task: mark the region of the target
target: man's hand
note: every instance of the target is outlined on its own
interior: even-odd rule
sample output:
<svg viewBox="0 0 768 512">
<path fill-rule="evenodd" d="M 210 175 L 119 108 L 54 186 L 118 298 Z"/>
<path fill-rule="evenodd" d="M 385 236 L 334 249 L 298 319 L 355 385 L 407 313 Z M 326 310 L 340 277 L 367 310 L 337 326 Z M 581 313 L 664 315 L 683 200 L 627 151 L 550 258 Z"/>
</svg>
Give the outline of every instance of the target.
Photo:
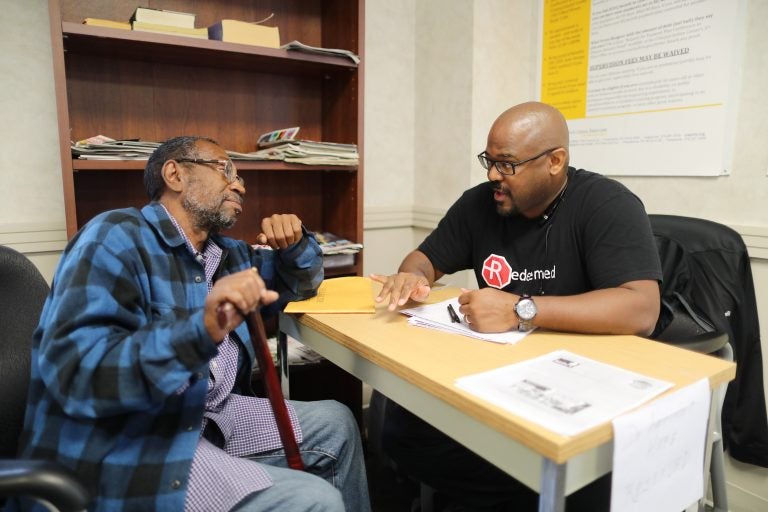
<svg viewBox="0 0 768 512">
<path fill-rule="evenodd" d="M 302 224 L 299 218 L 293 214 L 275 214 L 270 217 L 262 218 L 262 232 L 257 237 L 257 243 L 264 245 L 268 245 L 274 249 L 284 249 L 294 243 L 298 242 L 302 237 Z"/>
<path fill-rule="evenodd" d="M 397 307 L 403 305 L 410 299 L 423 302 L 429 295 L 431 289 L 427 278 L 423 276 L 411 273 L 404 272 L 400 272 L 396 274 L 388 276 L 374 274 L 370 274 L 370 278 L 375 281 L 382 283 L 383 285 L 379 295 L 375 298 L 376 302 L 380 302 L 385 301 L 389 296 L 389 304 L 388 309 L 393 312 Z"/>
<path fill-rule="evenodd" d="M 472 330 L 479 332 L 505 332 L 517 327 L 518 321 L 514 308 L 519 296 L 488 287 L 477 290 L 471 290 L 462 289 L 463 293 L 458 298 L 460 305 L 459 311 L 463 314 L 465 319 Z"/>
<path fill-rule="evenodd" d="M 255 310 L 261 305 L 269 304 L 278 299 L 278 293 L 267 289 L 256 268 L 252 268 L 222 278 L 216 281 L 211 291 L 206 297 L 204 309 L 204 324 L 207 331 L 216 344 L 220 343 L 227 334 L 245 320 L 243 315 Z"/>
</svg>

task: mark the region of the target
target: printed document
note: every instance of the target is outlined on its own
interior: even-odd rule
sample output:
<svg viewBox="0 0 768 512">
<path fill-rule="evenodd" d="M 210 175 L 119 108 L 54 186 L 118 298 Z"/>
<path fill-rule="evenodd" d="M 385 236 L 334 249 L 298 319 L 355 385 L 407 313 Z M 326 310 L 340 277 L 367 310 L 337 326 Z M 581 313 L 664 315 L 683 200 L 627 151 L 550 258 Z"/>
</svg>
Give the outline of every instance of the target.
<svg viewBox="0 0 768 512">
<path fill-rule="evenodd" d="M 703 472 L 708 417 L 710 404 L 710 390 L 708 380 L 703 379 L 693 384 L 662 397 L 647 406 L 631 412 L 613 420 L 614 434 L 614 445 L 611 502 L 611 510 L 624 512 L 665 511 L 676 512 L 682 510 L 702 497 L 704 493 Z"/>
<path fill-rule="evenodd" d="M 560 350 L 532 359 L 485 372 L 459 378 L 455 382 L 459 388 L 559 434 L 572 436 L 604 423 L 660 394 L 671 387 L 672 383 L 656 379 L 574 354 L 564 350 Z"/>
<path fill-rule="evenodd" d="M 459 303 L 457 297 L 440 302 L 401 310 L 399 312 L 410 317 L 408 323 L 412 325 L 434 329 L 446 332 L 453 333 L 502 344 L 515 344 L 532 331 L 522 332 L 516 330 L 497 333 L 482 333 L 473 331 L 463 319 L 459 311 Z M 448 309 L 450 304 L 459 317 L 459 322 L 453 321 Z"/>
</svg>

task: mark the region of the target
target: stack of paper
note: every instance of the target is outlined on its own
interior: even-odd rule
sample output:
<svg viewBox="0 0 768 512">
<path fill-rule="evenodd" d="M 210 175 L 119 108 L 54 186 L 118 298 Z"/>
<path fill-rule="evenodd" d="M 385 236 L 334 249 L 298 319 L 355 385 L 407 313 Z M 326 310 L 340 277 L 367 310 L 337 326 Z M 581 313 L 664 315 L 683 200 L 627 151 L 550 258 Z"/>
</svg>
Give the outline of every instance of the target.
<svg viewBox="0 0 768 512">
<path fill-rule="evenodd" d="M 310 46 L 295 40 L 280 47 L 287 50 L 301 51 L 307 53 L 311 53 L 319 55 L 343 57 L 348 58 L 357 65 L 360 61 L 359 57 L 351 51 L 340 49 L 335 49 Z"/>
<path fill-rule="evenodd" d="M 292 163 L 299 163 L 309 165 L 329 165 L 358 166 L 359 156 L 356 144 L 346 144 L 300 140 L 294 140 L 248 153 L 243 153 L 228 151 L 229 156 L 234 159 L 249 160 L 277 160 Z"/>
<path fill-rule="evenodd" d="M 300 342 L 291 336 L 287 336 L 287 353 L 288 363 L 291 365 L 298 365 L 318 363 L 323 360 L 323 357 L 315 351 Z"/>
<path fill-rule="evenodd" d="M 337 165 L 354 166 L 358 165 L 359 157 L 356 144 L 343 144 L 324 142 L 318 142 L 301 140 L 273 148 L 282 153 L 286 162 L 297 163 L 301 163 L 309 165 Z"/>
<path fill-rule="evenodd" d="M 458 387 L 511 412 L 563 435 L 572 436 L 606 422 L 662 393 L 671 387 L 672 383 L 649 377 L 565 351 L 560 350 L 529 360 L 457 379 L 455 383 Z"/>
<path fill-rule="evenodd" d="M 314 234 L 317 240 L 323 253 L 323 264 L 324 268 L 335 268 L 354 264 L 356 254 L 363 248 L 362 244 L 353 242 L 329 232 L 323 232 Z"/>
<path fill-rule="evenodd" d="M 155 142 L 132 140 L 116 140 L 103 136 L 97 136 L 81 141 L 79 141 L 71 145 L 72 155 L 80 159 L 103 160 L 117 160 L 148 159 L 151 154 L 160 144 Z"/>
<path fill-rule="evenodd" d="M 412 325 L 453 333 L 502 344 L 514 344 L 521 340 L 530 332 L 510 331 L 498 333 L 482 333 L 471 330 L 463 320 L 457 323 L 453 321 L 447 307 L 451 305 L 460 317 L 459 310 L 459 303 L 457 298 L 452 298 L 441 302 L 402 310 L 400 312 L 410 317 L 408 323 Z"/>
</svg>

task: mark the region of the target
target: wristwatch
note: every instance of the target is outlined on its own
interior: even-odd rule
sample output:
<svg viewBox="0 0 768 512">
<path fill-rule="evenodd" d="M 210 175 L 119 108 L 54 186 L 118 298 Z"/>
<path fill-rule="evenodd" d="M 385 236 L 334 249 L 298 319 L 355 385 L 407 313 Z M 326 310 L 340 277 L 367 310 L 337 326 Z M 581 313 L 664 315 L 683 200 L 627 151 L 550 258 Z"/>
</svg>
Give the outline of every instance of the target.
<svg viewBox="0 0 768 512">
<path fill-rule="evenodd" d="M 519 324 L 518 327 L 519 331 L 530 331 L 533 327 L 532 322 L 538 312 L 536 305 L 530 296 L 526 294 L 520 295 L 520 297 L 514 308 L 519 320 Z"/>
</svg>

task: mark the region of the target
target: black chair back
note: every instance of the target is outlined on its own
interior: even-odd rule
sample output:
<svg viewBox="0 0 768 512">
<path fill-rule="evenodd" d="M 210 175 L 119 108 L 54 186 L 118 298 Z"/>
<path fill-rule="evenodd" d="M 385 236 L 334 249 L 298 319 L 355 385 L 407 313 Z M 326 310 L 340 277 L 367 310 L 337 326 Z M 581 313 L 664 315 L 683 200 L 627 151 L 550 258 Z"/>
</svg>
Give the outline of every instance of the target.
<svg viewBox="0 0 768 512">
<path fill-rule="evenodd" d="M 38 323 L 44 302 L 49 292 L 49 286 L 36 267 L 22 254 L 8 247 L 0 246 L 0 412 L 0 458 L 12 458 L 16 456 L 18 439 L 22 428 L 30 375 L 30 357 L 33 333 Z"/>
<path fill-rule="evenodd" d="M 661 296 L 670 298 L 676 291 L 699 313 L 711 323 L 715 331 L 726 333 L 737 363 L 736 379 L 729 384 L 723 408 L 723 432 L 726 445 L 732 457 L 743 462 L 768 467 L 768 423 L 763 388 L 762 358 L 757 305 L 749 255 L 743 240 L 739 234 L 728 226 L 699 218 L 668 215 L 648 215 L 659 251 L 664 279 Z"/>
</svg>

